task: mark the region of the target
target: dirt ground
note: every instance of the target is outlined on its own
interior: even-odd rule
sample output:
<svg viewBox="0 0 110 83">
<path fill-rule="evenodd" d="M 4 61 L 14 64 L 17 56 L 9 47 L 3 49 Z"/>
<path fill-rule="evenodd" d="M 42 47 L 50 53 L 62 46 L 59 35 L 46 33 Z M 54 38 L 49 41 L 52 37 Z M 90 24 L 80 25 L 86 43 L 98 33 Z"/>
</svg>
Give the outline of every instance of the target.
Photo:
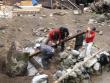
<svg viewBox="0 0 110 83">
<path fill-rule="evenodd" d="M 28 45 L 34 41 L 39 36 L 34 35 L 33 30 L 34 29 L 47 28 L 54 28 L 62 26 L 68 27 L 69 31 L 70 31 L 70 35 L 74 34 L 76 30 L 80 29 L 85 30 L 87 25 L 90 18 L 94 17 L 94 14 L 92 13 L 88 13 L 80 15 L 74 15 L 72 11 L 66 10 L 52 10 L 43 8 L 40 13 L 39 13 L 35 16 L 26 16 L 16 17 L 8 19 L 0 19 L 0 45 L 2 45 L 5 47 L 0 47 L 0 83 L 31 83 L 31 78 L 33 77 L 24 77 L 10 78 L 1 72 L 2 68 L 2 63 L 5 59 L 7 54 L 7 52 L 10 46 L 11 42 L 15 40 L 20 42 L 20 43 L 24 48 L 27 44 Z M 97 30 L 101 30 L 103 31 L 103 35 L 101 35 L 97 34 L 96 37 L 95 41 L 96 45 L 100 48 L 108 49 L 109 51 L 110 47 L 110 36 L 109 38 L 110 32 L 110 22 L 106 23 L 96 24 L 95 25 L 97 29 Z M 92 83 L 109 83 L 110 81 L 110 72 L 102 72 L 104 73 L 100 76 L 97 76 L 93 77 L 93 79 Z M 58 15 L 53 15 L 52 17 L 52 13 L 56 13 L 54 12 L 65 12 L 65 15 L 62 16 Z M 43 34 L 42 32 L 41 34 Z M 47 35 L 47 32 L 46 33 Z"/>
</svg>

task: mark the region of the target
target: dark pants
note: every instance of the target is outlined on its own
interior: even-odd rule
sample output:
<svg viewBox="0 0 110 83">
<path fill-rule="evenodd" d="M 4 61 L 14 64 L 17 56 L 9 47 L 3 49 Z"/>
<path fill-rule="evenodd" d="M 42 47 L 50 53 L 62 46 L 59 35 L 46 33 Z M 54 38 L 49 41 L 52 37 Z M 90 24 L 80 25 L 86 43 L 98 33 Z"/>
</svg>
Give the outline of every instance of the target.
<svg viewBox="0 0 110 83">
<path fill-rule="evenodd" d="M 61 44 L 61 51 L 64 51 L 65 47 L 65 43 L 63 41 Z"/>
<path fill-rule="evenodd" d="M 47 54 L 43 55 L 42 59 L 42 63 L 45 68 L 48 68 L 49 59 L 53 59 L 52 58 L 54 54 Z"/>
<path fill-rule="evenodd" d="M 79 51 L 79 49 L 83 46 L 81 45 L 75 45 L 75 48 L 74 49 L 78 51 Z"/>
</svg>

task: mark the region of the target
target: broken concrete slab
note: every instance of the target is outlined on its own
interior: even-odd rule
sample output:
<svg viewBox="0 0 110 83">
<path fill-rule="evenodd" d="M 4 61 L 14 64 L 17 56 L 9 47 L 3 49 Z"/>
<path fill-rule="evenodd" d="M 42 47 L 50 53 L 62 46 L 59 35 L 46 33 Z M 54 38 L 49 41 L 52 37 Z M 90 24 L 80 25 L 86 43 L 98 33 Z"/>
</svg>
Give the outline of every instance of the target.
<svg viewBox="0 0 110 83">
<path fill-rule="evenodd" d="M 38 74 L 39 74 L 38 71 L 39 70 L 35 70 L 37 69 L 29 62 L 28 63 L 28 67 L 27 68 L 28 72 L 28 76 L 34 76 Z"/>
</svg>

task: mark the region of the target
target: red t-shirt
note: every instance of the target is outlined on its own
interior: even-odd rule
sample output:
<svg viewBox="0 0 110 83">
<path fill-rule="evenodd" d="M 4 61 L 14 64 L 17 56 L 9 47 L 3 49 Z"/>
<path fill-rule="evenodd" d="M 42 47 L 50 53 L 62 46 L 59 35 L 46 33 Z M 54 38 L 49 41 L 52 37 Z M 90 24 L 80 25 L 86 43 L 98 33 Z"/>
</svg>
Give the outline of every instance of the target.
<svg viewBox="0 0 110 83">
<path fill-rule="evenodd" d="M 88 32 L 86 32 L 86 36 L 85 39 L 86 43 L 89 43 L 94 41 L 95 36 L 96 32 L 92 31 L 90 33 L 91 37 L 87 37 Z"/>
<path fill-rule="evenodd" d="M 54 40 L 54 33 L 57 32 L 59 33 L 59 41 L 61 38 L 61 34 L 59 29 L 57 28 L 53 29 L 49 32 L 49 40 L 52 41 Z"/>
</svg>

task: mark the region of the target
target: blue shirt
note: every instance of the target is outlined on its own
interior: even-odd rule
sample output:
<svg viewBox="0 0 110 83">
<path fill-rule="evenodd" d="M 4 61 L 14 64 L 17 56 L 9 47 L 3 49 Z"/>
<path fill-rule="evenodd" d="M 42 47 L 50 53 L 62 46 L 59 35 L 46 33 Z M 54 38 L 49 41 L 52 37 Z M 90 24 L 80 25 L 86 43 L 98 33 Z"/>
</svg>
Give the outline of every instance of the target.
<svg viewBox="0 0 110 83">
<path fill-rule="evenodd" d="M 55 51 L 53 47 L 47 45 L 41 44 L 40 49 L 42 53 L 47 54 L 53 54 Z"/>
</svg>

